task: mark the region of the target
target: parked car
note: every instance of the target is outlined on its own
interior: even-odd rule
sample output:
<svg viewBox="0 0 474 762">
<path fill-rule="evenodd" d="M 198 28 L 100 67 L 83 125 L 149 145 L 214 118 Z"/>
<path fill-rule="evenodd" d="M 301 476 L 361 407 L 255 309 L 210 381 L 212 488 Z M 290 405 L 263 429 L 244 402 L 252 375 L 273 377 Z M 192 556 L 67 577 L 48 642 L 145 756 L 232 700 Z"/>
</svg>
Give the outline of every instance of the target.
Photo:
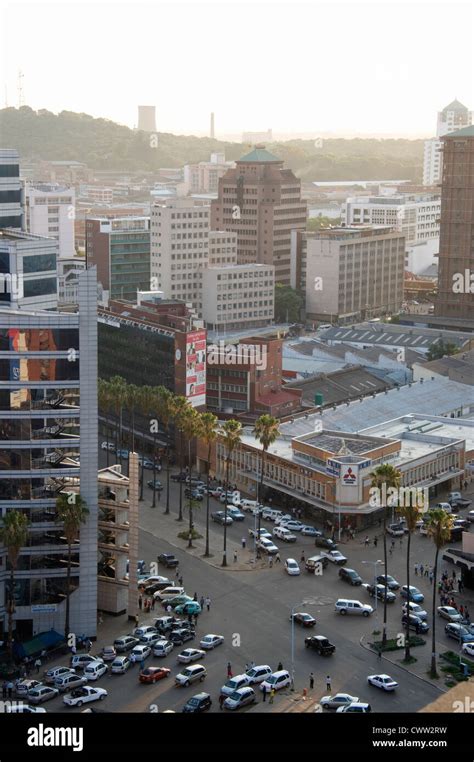
<svg viewBox="0 0 474 762">
<path fill-rule="evenodd" d="M 260 690 L 266 689 L 267 692 L 269 692 L 273 689 L 276 691 L 286 687 L 291 684 L 291 678 L 290 673 L 286 670 L 278 670 L 270 675 L 269 677 L 260 683 Z"/>
<path fill-rule="evenodd" d="M 104 662 L 109 662 L 114 660 L 117 654 L 116 649 L 112 646 L 104 646 L 101 652 L 101 657 Z"/>
<path fill-rule="evenodd" d="M 407 612 L 416 616 L 423 620 L 426 620 L 428 616 L 428 612 L 422 608 L 419 604 L 412 602 L 405 602 L 402 607 L 402 614 L 406 614 Z"/>
<path fill-rule="evenodd" d="M 169 640 L 159 640 L 154 644 L 153 651 L 153 655 L 157 657 L 164 657 L 168 655 L 174 648 L 174 643 Z"/>
<path fill-rule="evenodd" d="M 230 516 L 231 517 L 233 521 L 241 521 L 245 520 L 245 514 L 235 506 L 227 506 L 227 510 L 228 516 Z"/>
<path fill-rule="evenodd" d="M 220 695 L 229 696 L 235 691 L 247 685 L 247 674 L 240 674 L 228 679 L 225 684 L 221 687 L 220 691 Z"/>
<path fill-rule="evenodd" d="M 162 601 L 162 605 L 166 608 L 170 607 L 173 609 L 180 605 L 193 602 L 193 599 L 189 596 L 185 594 L 181 594 L 167 599 Z"/>
<path fill-rule="evenodd" d="M 128 670 L 132 663 L 129 657 L 125 655 L 119 656 L 112 662 L 111 669 L 112 674 L 124 674 Z"/>
<path fill-rule="evenodd" d="M 405 526 L 400 522 L 396 522 L 398 523 L 391 524 L 386 528 L 386 532 L 393 537 L 400 537 L 404 536 L 405 532 Z"/>
<path fill-rule="evenodd" d="M 151 479 L 147 481 L 147 485 L 150 489 L 154 489 L 155 491 L 159 491 L 163 490 L 163 485 L 160 480 L 154 479 L 156 480 Z"/>
<path fill-rule="evenodd" d="M 176 645 L 181 645 L 190 640 L 195 639 L 195 631 L 181 628 L 171 632 L 168 637 L 169 641 Z"/>
<path fill-rule="evenodd" d="M 335 652 L 336 648 L 328 639 L 328 638 L 322 635 L 313 635 L 305 638 L 305 647 L 316 651 L 320 654 L 324 656 L 332 655 Z"/>
<path fill-rule="evenodd" d="M 155 600 L 165 601 L 170 600 L 178 596 L 186 594 L 183 586 L 176 586 L 170 585 L 172 586 L 167 587 L 160 591 L 157 591 L 154 595 Z"/>
<path fill-rule="evenodd" d="M 367 679 L 368 684 L 381 689 L 388 692 L 392 692 L 398 687 L 398 683 L 392 679 L 389 675 L 385 674 L 378 674 L 374 675 L 369 675 Z"/>
<path fill-rule="evenodd" d="M 184 686 L 188 686 L 192 683 L 198 680 L 202 682 L 207 675 L 207 669 L 202 665 L 198 664 L 194 664 L 187 667 L 180 673 L 177 674 L 175 678 L 175 685 Z"/>
<path fill-rule="evenodd" d="M 212 700 L 209 694 L 204 692 L 202 692 L 197 694 L 190 698 L 184 706 L 181 712 L 188 713 L 198 713 L 206 711 L 212 706 Z"/>
<path fill-rule="evenodd" d="M 472 523 L 474 522 L 474 510 L 470 510 L 466 517 L 469 522 Z"/>
<path fill-rule="evenodd" d="M 445 626 L 445 632 L 447 636 L 456 640 L 462 644 L 468 642 L 474 642 L 474 633 L 470 631 L 467 627 L 461 624 L 457 623 L 450 623 Z"/>
<path fill-rule="evenodd" d="M 327 567 L 329 562 L 327 557 L 322 555 L 315 555 L 306 559 L 305 564 L 305 569 L 310 573 L 317 574 L 315 573 L 321 574 L 323 569 Z"/>
<path fill-rule="evenodd" d="M 358 573 L 355 570 L 347 568 L 341 568 L 339 571 L 339 576 L 343 581 L 347 582 L 353 586 L 358 586 L 362 584 L 362 579 Z"/>
<path fill-rule="evenodd" d="M 153 461 L 149 458 L 144 456 L 140 456 L 139 459 L 139 465 L 145 469 L 153 469 L 154 465 Z M 157 462 L 155 465 L 155 471 L 161 471 L 161 467 Z"/>
<path fill-rule="evenodd" d="M 106 674 L 108 669 L 106 664 L 102 661 L 96 661 L 92 662 L 85 667 L 83 674 L 87 682 L 92 681 L 96 681 L 105 674 Z"/>
<path fill-rule="evenodd" d="M 376 577 L 377 583 L 385 585 L 385 580 L 387 580 L 387 587 L 391 590 L 397 590 L 400 588 L 400 584 L 398 582 L 394 577 L 390 575 L 381 574 Z"/>
<path fill-rule="evenodd" d="M 88 677 L 79 675 L 74 673 L 73 673 L 56 678 L 55 682 L 55 686 L 59 691 L 61 693 L 66 692 L 74 688 L 80 687 L 88 682 Z"/>
<path fill-rule="evenodd" d="M 370 605 L 364 604 L 357 600 L 339 599 L 335 605 L 335 611 L 343 615 L 362 615 L 366 617 L 373 613 L 374 609 Z"/>
<path fill-rule="evenodd" d="M 240 492 L 236 490 L 233 491 L 221 492 L 219 496 L 219 501 L 222 503 L 233 504 L 237 506 L 240 504 Z"/>
<path fill-rule="evenodd" d="M 170 480 L 176 482 L 185 482 L 187 478 L 187 474 L 184 472 L 180 472 L 182 473 L 175 474 L 171 474 L 170 476 Z"/>
<path fill-rule="evenodd" d="M 409 629 L 413 629 L 417 634 L 421 633 L 424 634 L 429 631 L 429 625 L 423 619 L 413 614 L 408 615 L 409 619 Z M 405 613 L 402 617 L 402 624 L 405 628 L 407 624 L 407 616 Z"/>
<path fill-rule="evenodd" d="M 130 653 L 130 658 L 131 662 L 139 662 L 148 658 L 151 654 L 152 650 L 149 645 L 139 644 L 134 647 Z"/>
<path fill-rule="evenodd" d="M 150 575 L 139 581 L 138 586 L 139 588 L 143 588 L 147 593 L 147 588 L 151 587 L 156 584 L 164 584 L 164 586 L 168 586 L 172 584 L 172 583 L 168 578 L 161 575 Z"/>
<path fill-rule="evenodd" d="M 261 550 L 269 555 L 275 555 L 278 551 L 278 547 L 271 541 L 264 537 L 260 537 L 257 541 L 256 546 Z"/>
<path fill-rule="evenodd" d="M 126 449 L 117 449 L 116 454 L 118 458 L 121 458 L 127 460 L 129 459 L 129 451 Z"/>
<path fill-rule="evenodd" d="M 336 711 L 336 713 L 367 713 L 371 712 L 371 705 L 367 703 L 363 702 L 353 702 L 344 706 L 340 706 Z"/>
<path fill-rule="evenodd" d="M 247 678 L 247 684 L 250 685 L 257 684 L 262 682 L 272 675 L 272 671 L 269 665 L 259 665 L 250 669 L 245 673 Z"/>
<path fill-rule="evenodd" d="M 304 627 L 314 627 L 316 624 L 316 619 L 309 614 L 304 612 L 297 612 L 290 616 L 290 622 L 293 618 L 294 623 L 300 624 Z"/>
<path fill-rule="evenodd" d="M 143 683 L 152 684 L 166 678 L 170 675 L 171 671 L 169 668 L 159 667 L 148 667 L 139 672 L 139 682 Z"/>
<path fill-rule="evenodd" d="M 299 576 L 301 572 L 298 562 L 295 559 L 289 558 L 285 560 L 284 567 L 287 573 L 291 576 Z"/>
<path fill-rule="evenodd" d="M 118 638 L 114 641 L 114 647 L 117 653 L 124 653 L 132 650 L 139 642 L 138 638 L 129 635 L 125 635 Z"/>
<path fill-rule="evenodd" d="M 278 522 L 280 527 L 285 528 L 291 532 L 301 532 L 303 525 L 302 523 L 296 520 L 291 519 L 289 520 Z"/>
<path fill-rule="evenodd" d="M 455 520 L 453 524 L 453 528 L 457 528 L 458 527 L 467 531 L 469 531 L 470 527 L 470 522 L 466 519 L 465 519 L 460 518 Z"/>
<path fill-rule="evenodd" d="M 38 686 L 42 685 L 41 681 L 36 680 L 27 678 L 28 679 L 23 679 L 18 681 L 15 687 L 15 692 L 18 697 L 26 697 L 29 691 Z"/>
<path fill-rule="evenodd" d="M 224 702 L 223 705 L 225 709 L 234 710 L 238 709 L 246 705 L 254 703 L 256 700 L 255 691 L 249 686 L 245 686 L 236 690 L 227 697 Z"/>
<path fill-rule="evenodd" d="M 301 533 L 303 536 L 307 536 L 318 537 L 322 536 L 322 532 L 314 527 L 307 525 L 303 525 L 301 529 Z"/>
<path fill-rule="evenodd" d="M 330 550 L 328 551 L 322 551 L 322 555 L 327 557 L 329 561 L 338 565 L 343 565 L 347 562 L 347 558 L 341 554 L 338 550 Z"/>
<path fill-rule="evenodd" d="M 391 603 L 395 602 L 396 598 L 396 594 L 388 589 L 385 595 L 385 586 L 381 584 L 378 584 L 375 586 L 371 584 L 364 583 L 363 587 L 367 590 L 368 594 L 372 597 L 377 597 L 378 600 L 384 601 L 386 596 L 387 603 Z"/>
<path fill-rule="evenodd" d="M 139 639 L 140 642 L 145 635 L 150 634 L 156 635 L 158 632 L 155 626 L 148 625 L 144 625 L 134 629 L 133 636 Z"/>
<path fill-rule="evenodd" d="M 156 618 L 155 622 L 155 626 L 158 632 L 162 634 L 172 630 L 174 625 L 178 621 L 175 616 L 169 615 L 171 616 L 163 616 Z"/>
<path fill-rule="evenodd" d="M 347 706 L 355 702 L 359 702 L 359 698 L 346 693 L 338 693 L 333 696 L 326 696 L 322 697 L 319 703 L 325 709 L 339 709 L 340 707 Z"/>
<path fill-rule="evenodd" d="M 207 634 L 201 639 L 200 644 L 201 648 L 208 650 L 212 649 L 216 647 L 224 642 L 224 636 L 220 635 L 212 634 Z"/>
<path fill-rule="evenodd" d="M 211 519 L 215 522 L 224 525 L 224 524 L 229 525 L 233 524 L 233 520 L 231 516 L 228 515 L 226 516 L 224 511 L 219 511 L 217 512 L 211 513 Z"/>
<path fill-rule="evenodd" d="M 424 595 L 414 586 L 410 586 L 410 590 L 408 595 L 408 589 L 406 584 L 401 587 L 401 594 L 402 598 L 408 599 L 416 603 L 423 603 L 424 599 Z"/>
<path fill-rule="evenodd" d="M 261 528 L 260 530 L 253 528 L 249 528 L 248 532 L 251 537 L 255 537 L 257 534 L 261 538 L 265 537 L 271 541 L 272 536 L 270 532 L 266 529 L 265 528 Z"/>
<path fill-rule="evenodd" d="M 338 546 L 337 547 L 337 543 L 330 538 L 325 537 L 321 536 L 316 538 L 315 543 L 316 548 L 317 547 L 323 548 L 327 550 L 336 550 Z"/>
<path fill-rule="evenodd" d="M 28 691 L 27 698 L 29 703 L 34 704 L 40 704 L 52 699 L 59 695 L 59 691 L 57 688 L 42 684 L 41 684 Z"/>
<path fill-rule="evenodd" d="M 179 614 L 191 615 L 200 614 L 201 612 L 201 607 L 199 603 L 193 600 L 182 604 L 175 607 L 175 612 Z"/>
<path fill-rule="evenodd" d="M 474 657 L 474 642 L 466 642 L 462 644 L 462 653 L 466 654 L 469 656 Z"/>
<path fill-rule="evenodd" d="M 81 686 L 83 687 L 76 688 L 72 691 L 63 697 L 63 703 L 67 706 L 75 706 L 80 707 L 84 704 L 98 700 L 104 700 L 108 695 L 107 691 L 103 688 L 88 686 Z"/>
<path fill-rule="evenodd" d="M 296 542 L 297 538 L 296 535 L 292 534 L 289 529 L 277 525 L 273 531 L 273 536 L 286 542 Z"/>
<path fill-rule="evenodd" d="M 438 614 L 443 618 L 448 620 L 450 622 L 461 623 L 464 621 L 462 616 L 454 607 L 448 606 L 439 606 L 437 609 Z"/>
<path fill-rule="evenodd" d="M 192 489 L 187 488 L 186 490 L 185 488 L 185 497 L 200 502 L 203 500 L 203 495 L 202 491 L 196 488 Z"/>
<path fill-rule="evenodd" d="M 201 649 L 191 648 L 187 648 L 178 654 L 177 661 L 181 663 L 190 663 L 194 661 L 203 659 L 207 653 Z"/>
<path fill-rule="evenodd" d="M 44 672 L 44 676 L 43 683 L 47 685 L 54 685 L 57 678 L 63 676 L 67 674 L 75 673 L 75 670 L 69 667 L 61 666 L 55 666 Z"/>
<path fill-rule="evenodd" d="M 38 706 L 32 706 L 26 703 L 22 702 L 17 702 L 19 703 L 7 705 L 6 703 L 5 710 L 6 713 L 46 713 L 47 710 L 42 707 Z"/>
<path fill-rule="evenodd" d="M 94 661 L 104 661 L 103 656 L 95 656 L 91 654 L 76 654 L 70 657 L 70 665 L 72 669 L 82 669 L 90 663 Z"/>
</svg>

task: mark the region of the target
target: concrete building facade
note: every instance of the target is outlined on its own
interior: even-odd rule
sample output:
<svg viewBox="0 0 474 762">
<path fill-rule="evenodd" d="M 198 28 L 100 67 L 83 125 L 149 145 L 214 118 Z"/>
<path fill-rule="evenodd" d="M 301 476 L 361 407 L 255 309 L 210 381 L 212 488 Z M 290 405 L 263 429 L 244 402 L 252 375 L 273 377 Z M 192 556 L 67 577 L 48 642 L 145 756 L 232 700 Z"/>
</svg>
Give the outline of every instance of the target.
<svg viewBox="0 0 474 762">
<path fill-rule="evenodd" d="M 56 239 L 59 245 L 59 257 L 73 257 L 75 253 L 74 231 L 75 219 L 75 189 L 64 186 L 51 184 L 28 184 L 25 191 L 26 205 L 26 225 L 28 232 L 33 234 Z"/>
<path fill-rule="evenodd" d="M 22 183 L 20 179 L 20 161 L 18 152 L 13 149 L 0 149 L 0 228 L 9 227 L 24 229 L 24 200 L 23 196 Z"/>
<path fill-rule="evenodd" d="M 438 112 L 436 137 L 426 141 L 424 145 L 423 186 L 436 185 L 441 182 L 442 174 L 442 156 L 443 144 L 440 138 L 450 133 L 471 125 L 472 118 L 472 114 L 465 106 L 455 99 L 440 112 Z"/>
<path fill-rule="evenodd" d="M 14 228 L 0 229 L 0 305 L 5 308 L 18 309 L 32 309 L 53 310 L 57 308 L 58 299 L 57 292 L 58 287 L 57 278 L 58 243 L 55 239 L 30 234 Z"/>
</svg>

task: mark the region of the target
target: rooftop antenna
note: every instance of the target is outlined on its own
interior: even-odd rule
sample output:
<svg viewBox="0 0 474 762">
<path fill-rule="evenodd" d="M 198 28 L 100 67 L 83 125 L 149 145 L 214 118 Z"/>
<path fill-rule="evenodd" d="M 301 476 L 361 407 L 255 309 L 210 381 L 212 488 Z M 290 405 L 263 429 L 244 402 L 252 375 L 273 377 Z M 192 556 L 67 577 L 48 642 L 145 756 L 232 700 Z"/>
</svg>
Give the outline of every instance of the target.
<svg viewBox="0 0 474 762">
<path fill-rule="evenodd" d="M 23 83 L 24 75 L 23 73 L 20 69 L 18 72 L 18 82 L 17 86 L 18 100 L 18 108 L 20 108 L 25 105 L 24 98 L 24 94 Z"/>
</svg>

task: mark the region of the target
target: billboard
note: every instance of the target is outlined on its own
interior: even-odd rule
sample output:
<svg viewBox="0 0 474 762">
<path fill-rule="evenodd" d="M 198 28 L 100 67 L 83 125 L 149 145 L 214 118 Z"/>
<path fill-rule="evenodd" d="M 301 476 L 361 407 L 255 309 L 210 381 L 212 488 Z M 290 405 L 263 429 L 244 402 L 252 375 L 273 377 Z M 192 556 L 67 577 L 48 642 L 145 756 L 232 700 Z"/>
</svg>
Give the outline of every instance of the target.
<svg viewBox="0 0 474 762">
<path fill-rule="evenodd" d="M 206 330 L 200 330 L 187 333 L 186 338 L 186 398 L 193 407 L 198 407 L 206 405 Z"/>
<path fill-rule="evenodd" d="M 341 480 L 343 485 L 350 486 L 358 486 L 359 465 L 343 465 L 341 469 Z"/>
</svg>

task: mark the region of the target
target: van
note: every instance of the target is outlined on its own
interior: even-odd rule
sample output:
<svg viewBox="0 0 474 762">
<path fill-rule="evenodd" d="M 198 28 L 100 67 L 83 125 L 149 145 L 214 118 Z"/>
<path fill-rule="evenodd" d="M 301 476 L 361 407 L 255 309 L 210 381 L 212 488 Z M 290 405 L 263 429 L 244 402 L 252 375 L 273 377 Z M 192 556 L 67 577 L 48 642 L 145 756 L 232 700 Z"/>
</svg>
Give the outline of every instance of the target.
<svg viewBox="0 0 474 762">
<path fill-rule="evenodd" d="M 282 511 L 276 509 L 266 508 L 262 513 L 262 518 L 267 519 L 275 523 L 282 519 L 284 515 Z"/>
<path fill-rule="evenodd" d="M 305 563 L 305 569 L 310 573 L 315 573 L 319 569 L 325 568 L 328 564 L 328 558 L 325 556 L 317 555 L 307 559 Z"/>
<path fill-rule="evenodd" d="M 185 594 L 184 587 L 177 586 L 170 586 L 162 590 L 158 591 L 154 594 L 154 598 L 163 601 L 169 600 L 177 596 Z"/>
<path fill-rule="evenodd" d="M 260 505 L 257 500 L 241 499 L 238 507 L 242 510 L 247 511 L 254 509 L 260 506 Z"/>
<path fill-rule="evenodd" d="M 339 599 L 335 605 L 335 611 L 343 615 L 351 614 L 352 615 L 362 615 L 367 618 L 375 610 L 369 605 L 363 604 L 359 601 L 355 600 Z"/>
</svg>

